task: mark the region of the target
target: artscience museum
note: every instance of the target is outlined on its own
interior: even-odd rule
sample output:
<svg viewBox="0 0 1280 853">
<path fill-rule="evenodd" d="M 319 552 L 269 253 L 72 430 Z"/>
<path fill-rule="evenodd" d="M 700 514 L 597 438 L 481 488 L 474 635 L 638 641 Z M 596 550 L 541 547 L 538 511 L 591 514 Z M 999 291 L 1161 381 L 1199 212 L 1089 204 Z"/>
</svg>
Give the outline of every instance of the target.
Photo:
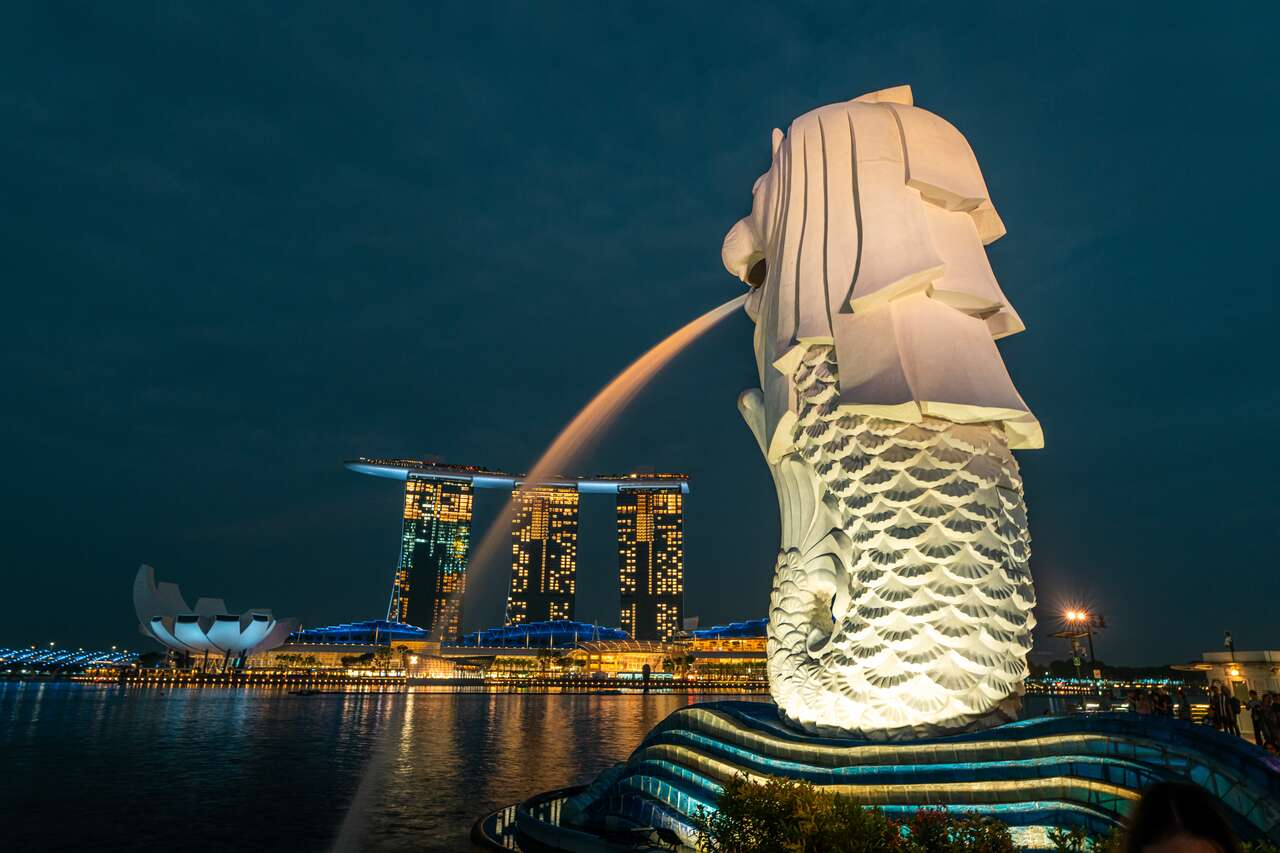
<svg viewBox="0 0 1280 853">
<path fill-rule="evenodd" d="M 230 613 L 221 598 L 198 598 L 194 607 L 188 606 L 176 583 L 156 583 L 154 568 L 143 564 L 135 577 L 133 599 L 141 633 L 154 639 L 173 652 L 205 659 L 218 658 L 225 664 L 241 663 L 252 654 L 279 647 L 298 626 L 295 619 L 277 619 L 269 609 L 254 608 L 239 614 Z"/>
</svg>

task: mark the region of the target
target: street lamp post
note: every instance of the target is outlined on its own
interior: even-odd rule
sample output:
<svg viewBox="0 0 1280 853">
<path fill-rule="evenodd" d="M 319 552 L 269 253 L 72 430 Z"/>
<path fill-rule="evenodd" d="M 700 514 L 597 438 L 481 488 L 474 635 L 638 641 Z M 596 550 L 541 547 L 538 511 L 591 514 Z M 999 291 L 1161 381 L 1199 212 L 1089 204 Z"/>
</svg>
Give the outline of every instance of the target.
<svg viewBox="0 0 1280 853">
<path fill-rule="evenodd" d="M 1073 652 L 1075 647 L 1075 640 L 1082 636 L 1087 639 L 1089 659 L 1092 670 L 1096 667 L 1096 659 L 1093 640 L 1093 630 L 1107 627 L 1105 621 L 1100 615 L 1083 610 L 1070 609 L 1064 612 L 1063 617 L 1068 626 L 1069 630 L 1055 636 L 1071 637 L 1073 644 Z"/>
</svg>

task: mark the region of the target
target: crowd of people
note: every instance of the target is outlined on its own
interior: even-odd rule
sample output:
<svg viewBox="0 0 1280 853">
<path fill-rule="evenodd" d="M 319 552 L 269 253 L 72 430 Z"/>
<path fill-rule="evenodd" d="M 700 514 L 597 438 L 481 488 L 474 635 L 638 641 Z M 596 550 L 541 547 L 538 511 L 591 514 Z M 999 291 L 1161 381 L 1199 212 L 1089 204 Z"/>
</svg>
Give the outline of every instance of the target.
<svg viewBox="0 0 1280 853">
<path fill-rule="evenodd" d="M 1135 690 L 1129 694 L 1129 711 L 1144 716 L 1176 716 L 1187 721 L 1191 721 L 1191 704 L 1184 689 L 1179 688 L 1175 696 L 1158 686 L 1150 690 Z"/>
<path fill-rule="evenodd" d="M 1273 752 L 1280 750 L 1280 696 L 1270 691 L 1260 695 L 1257 690 L 1249 690 L 1246 709 L 1249 713 L 1254 732 L 1255 742 Z M 1231 701 L 1235 703 L 1239 701 L 1232 697 Z"/>
<path fill-rule="evenodd" d="M 1256 744 L 1273 752 L 1280 751 L 1280 696 L 1270 691 L 1260 695 L 1256 690 L 1249 690 L 1247 702 L 1242 702 L 1220 680 L 1214 680 L 1207 690 L 1209 710 L 1204 722 L 1220 731 L 1241 736 L 1239 721 L 1242 713 L 1248 711 Z M 1129 710 L 1135 714 L 1175 717 L 1190 722 L 1192 718 L 1191 702 L 1185 688 L 1179 686 L 1173 694 L 1160 687 L 1149 690 L 1134 690 L 1129 697 Z"/>
</svg>

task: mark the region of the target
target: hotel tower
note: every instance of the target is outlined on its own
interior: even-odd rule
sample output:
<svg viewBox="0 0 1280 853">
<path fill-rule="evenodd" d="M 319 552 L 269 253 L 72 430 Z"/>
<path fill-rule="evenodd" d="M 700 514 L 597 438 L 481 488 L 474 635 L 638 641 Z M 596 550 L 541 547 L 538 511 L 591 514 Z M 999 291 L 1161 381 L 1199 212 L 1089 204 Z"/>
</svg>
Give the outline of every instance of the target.
<svg viewBox="0 0 1280 853">
<path fill-rule="evenodd" d="M 661 488 L 637 488 L 620 486 L 617 496 L 617 525 L 620 583 L 620 627 L 637 640 L 669 641 L 682 628 L 684 551 L 683 532 L 683 491 L 679 485 Z"/>
<path fill-rule="evenodd" d="M 690 488 L 686 474 L 653 473 L 560 478 L 525 487 L 522 475 L 479 467 L 410 459 L 362 458 L 345 463 L 354 472 L 405 482 L 400 557 L 387 618 L 426 629 L 448 642 L 460 635 L 475 488 L 511 492 L 513 504 L 511 566 L 505 622 L 509 625 L 574 619 L 578 554 L 579 503 L 582 495 L 601 494 L 616 495 L 621 627 L 637 640 L 669 640 L 682 628 L 684 555 L 683 501 Z"/>
<path fill-rule="evenodd" d="M 400 558 L 393 586 L 388 619 L 421 627 L 444 639 L 452 639 L 461 633 L 462 602 L 465 591 L 473 504 L 473 487 L 471 481 L 408 476 L 405 481 L 403 519 Z"/>
<path fill-rule="evenodd" d="M 522 484 L 515 487 L 513 492 L 512 563 L 505 620 L 507 625 L 555 620 L 570 620 L 574 618 L 576 582 L 579 493 L 576 486 L 526 486 Z"/>
</svg>

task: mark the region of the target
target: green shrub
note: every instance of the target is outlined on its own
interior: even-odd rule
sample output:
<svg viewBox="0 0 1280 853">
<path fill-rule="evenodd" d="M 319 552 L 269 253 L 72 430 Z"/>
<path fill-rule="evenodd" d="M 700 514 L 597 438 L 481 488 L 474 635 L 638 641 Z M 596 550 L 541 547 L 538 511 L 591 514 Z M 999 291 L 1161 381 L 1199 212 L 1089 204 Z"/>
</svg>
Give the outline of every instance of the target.
<svg viewBox="0 0 1280 853">
<path fill-rule="evenodd" d="M 1118 832 L 1106 838 L 1091 836 L 1078 826 L 1069 829 L 1059 828 L 1050 829 L 1047 834 L 1055 853 L 1123 853 L 1123 840 Z"/>
<path fill-rule="evenodd" d="M 774 778 L 759 784 L 740 776 L 727 784 L 714 813 L 700 813 L 699 846 L 708 853 L 873 853 L 880 850 L 895 853 L 1014 853 L 1015 849 L 1008 827 L 991 819 L 952 814 L 941 808 L 920 809 L 905 823 L 892 819 L 879 810 L 863 807 L 846 798 L 819 790 L 809 782 Z"/>
<path fill-rule="evenodd" d="M 952 814 L 942 807 L 917 809 L 906 826 L 907 850 L 917 853 L 1013 853 L 1018 849 L 1014 845 L 1008 826 L 994 819 L 966 814 Z"/>
<path fill-rule="evenodd" d="M 1016 853 L 1009 827 L 995 819 L 948 812 L 944 807 L 918 809 L 906 822 L 893 819 L 877 809 L 863 807 L 839 795 L 822 791 L 809 782 L 776 778 L 758 784 L 741 775 L 727 783 L 714 812 L 699 811 L 698 846 L 707 853 L 925 853 Z M 1056 853 L 1125 853 L 1123 830 L 1115 829 L 1107 836 L 1091 836 L 1081 828 L 1049 830 L 1048 837 Z M 1244 853 L 1280 853 L 1280 848 L 1268 842 L 1244 843 Z"/>
</svg>

